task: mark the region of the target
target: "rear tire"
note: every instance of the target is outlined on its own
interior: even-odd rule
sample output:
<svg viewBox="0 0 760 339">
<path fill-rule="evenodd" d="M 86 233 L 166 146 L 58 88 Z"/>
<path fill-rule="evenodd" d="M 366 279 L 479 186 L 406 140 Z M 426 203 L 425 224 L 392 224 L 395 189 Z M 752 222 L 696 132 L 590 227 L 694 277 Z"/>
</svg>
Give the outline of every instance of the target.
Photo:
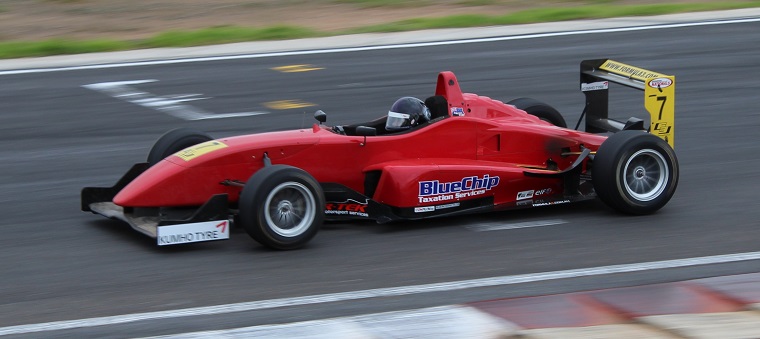
<svg viewBox="0 0 760 339">
<path fill-rule="evenodd" d="M 239 216 L 240 222 L 248 234 L 256 241 L 269 248 L 281 250 L 290 250 L 302 247 L 314 237 L 323 223 L 325 204 L 324 195 L 318 182 L 310 175 L 301 169 L 284 165 L 272 165 L 263 168 L 251 176 L 242 191 L 239 202 Z"/>
<path fill-rule="evenodd" d="M 199 131 L 186 128 L 178 128 L 169 131 L 160 137 L 154 144 L 149 153 L 147 160 L 150 166 L 152 166 L 169 156 L 186 148 L 192 146 L 214 139 L 207 134 Z"/>
<path fill-rule="evenodd" d="M 595 190 L 599 198 L 606 204 L 616 210 L 624 213 L 640 215 L 653 213 L 663 207 L 672 197 L 676 189 L 679 176 L 679 165 L 674 151 L 666 141 L 651 134 L 641 131 L 622 131 L 612 135 L 600 146 L 593 160 L 592 177 Z"/>
<path fill-rule="evenodd" d="M 552 106 L 531 98 L 519 98 L 506 103 L 527 112 L 528 114 L 533 115 L 544 121 L 548 122 L 559 127 L 566 128 L 567 126 L 566 122 L 560 113 L 555 109 Z"/>
</svg>

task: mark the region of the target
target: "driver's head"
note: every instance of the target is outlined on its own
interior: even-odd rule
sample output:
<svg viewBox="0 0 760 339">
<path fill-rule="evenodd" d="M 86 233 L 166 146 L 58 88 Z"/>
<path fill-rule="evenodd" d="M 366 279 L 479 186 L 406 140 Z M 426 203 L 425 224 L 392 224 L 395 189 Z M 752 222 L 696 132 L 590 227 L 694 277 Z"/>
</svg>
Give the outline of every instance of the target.
<svg viewBox="0 0 760 339">
<path fill-rule="evenodd" d="M 386 123 L 386 130 L 391 131 L 398 131 L 405 130 L 424 122 L 429 121 L 431 116 L 430 112 L 422 100 L 412 97 L 403 97 L 395 101 L 388 113 L 388 117 Z"/>
</svg>

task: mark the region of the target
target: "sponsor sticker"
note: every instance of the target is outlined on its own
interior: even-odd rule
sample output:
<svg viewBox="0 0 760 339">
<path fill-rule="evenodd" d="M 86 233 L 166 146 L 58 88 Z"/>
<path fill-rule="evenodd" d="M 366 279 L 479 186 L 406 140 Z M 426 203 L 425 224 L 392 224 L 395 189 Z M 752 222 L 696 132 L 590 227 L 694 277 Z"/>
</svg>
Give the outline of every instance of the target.
<svg viewBox="0 0 760 339">
<path fill-rule="evenodd" d="M 192 146 L 175 153 L 175 155 L 186 161 L 189 161 L 202 155 L 221 149 L 228 147 L 227 145 L 217 140 L 213 140 Z"/>
<path fill-rule="evenodd" d="M 329 202 L 325 204 L 325 214 L 330 215 L 345 215 L 363 217 L 370 217 L 367 211 L 368 203 L 361 203 L 354 200 L 349 200 L 349 201 L 337 203 Z"/>
<path fill-rule="evenodd" d="M 415 207 L 414 210 L 415 213 L 419 213 L 432 212 L 436 210 L 435 206 L 426 206 L 422 207 Z"/>
<path fill-rule="evenodd" d="M 463 108 L 459 107 L 453 107 L 452 106 L 451 111 L 452 116 L 464 116 L 465 114 L 463 110 Z"/>
<path fill-rule="evenodd" d="M 586 92 L 586 91 L 590 91 L 607 90 L 609 87 L 609 82 L 607 81 L 603 81 L 601 82 L 585 83 L 581 83 L 581 91 Z"/>
<path fill-rule="evenodd" d="M 466 198 L 484 194 L 499 184 L 499 176 L 490 177 L 487 173 L 482 178 L 475 176 L 464 177 L 461 180 L 449 182 L 440 182 L 439 180 L 425 181 L 418 182 L 419 188 L 418 198 L 420 203 L 438 202 Z"/>
<path fill-rule="evenodd" d="M 432 211 L 439 210 L 458 207 L 459 207 L 461 203 L 457 202 L 456 203 L 442 204 L 444 205 L 428 206 L 418 207 L 414 208 L 414 212 L 417 213 L 434 212 Z"/>
<path fill-rule="evenodd" d="M 544 206 L 557 205 L 561 204 L 570 203 L 570 200 L 566 200 L 548 201 L 543 201 L 539 200 L 539 201 L 534 202 L 533 206 L 535 207 Z"/>
<path fill-rule="evenodd" d="M 671 131 L 672 126 L 671 126 L 666 122 L 657 122 L 659 123 L 655 123 L 653 129 L 652 127 L 652 132 L 657 135 L 661 136 L 666 135 Z"/>
<path fill-rule="evenodd" d="M 661 89 L 667 88 L 673 84 L 672 80 L 668 78 L 655 78 L 657 79 L 653 79 L 648 82 L 648 86 L 652 88 Z"/>
<path fill-rule="evenodd" d="M 617 61 L 607 60 L 598 68 L 612 73 L 628 76 L 633 79 L 635 79 L 643 82 L 648 78 L 662 77 L 662 74 L 641 68 L 618 62 Z"/>
<path fill-rule="evenodd" d="M 461 206 L 460 205 L 460 203 L 456 202 L 458 203 L 452 203 L 441 205 L 439 205 L 435 206 L 435 209 L 438 210 L 452 208 Z"/>
<path fill-rule="evenodd" d="M 218 220 L 212 221 L 194 223 L 163 226 L 157 227 L 157 243 L 159 246 L 208 241 L 229 239 L 229 220 Z"/>
<path fill-rule="evenodd" d="M 534 190 L 530 190 L 526 191 L 522 191 L 517 193 L 517 200 L 523 200 L 533 198 L 534 194 Z"/>
</svg>

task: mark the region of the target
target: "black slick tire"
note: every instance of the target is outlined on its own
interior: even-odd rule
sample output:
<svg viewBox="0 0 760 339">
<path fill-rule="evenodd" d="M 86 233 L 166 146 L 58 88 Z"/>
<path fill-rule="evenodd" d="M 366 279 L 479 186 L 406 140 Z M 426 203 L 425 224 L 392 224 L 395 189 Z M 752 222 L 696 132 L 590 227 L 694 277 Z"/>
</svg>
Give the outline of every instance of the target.
<svg viewBox="0 0 760 339">
<path fill-rule="evenodd" d="M 319 184 L 311 175 L 300 169 L 291 166 L 281 165 L 272 165 L 265 167 L 253 174 L 243 188 L 239 201 L 239 220 L 245 230 L 254 240 L 267 247 L 279 250 L 290 250 L 300 248 L 310 241 L 318 232 L 323 222 L 325 205 L 324 195 Z"/>
<path fill-rule="evenodd" d="M 531 115 L 533 115 L 544 121 L 548 122 L 559 127 L 566 128 L 567 126 L 565 119 L 562 116 L 555 108 L 547 104 L 531 98 L 519 98 L 506 103 L 524 111 Z"/>
<path fill-rule="evenodd" d="M 147 161 L 151 167 L 152 166 L 169 156 L 188 147 L 193 146 L 208 141 L 213 140 L 213 138 L 207 134 L 202 132 L 186 128 L 178 128 L 168 131 L 155 142 L 148 155 Z"/>
<path fill-rule="evenodd" d="M 637 215 L 654 213 L 665 205 L 672 197 L 676 189 L 679 177 L 679 165 L 674 151 L 666 141 L 651 134 L 641 131 L 622 131 L 612 135 L 600 146 L 593 160 L 592 177 L 593 185 L 597 195 L 608 206 L 620 212 Z"/>
</svg>

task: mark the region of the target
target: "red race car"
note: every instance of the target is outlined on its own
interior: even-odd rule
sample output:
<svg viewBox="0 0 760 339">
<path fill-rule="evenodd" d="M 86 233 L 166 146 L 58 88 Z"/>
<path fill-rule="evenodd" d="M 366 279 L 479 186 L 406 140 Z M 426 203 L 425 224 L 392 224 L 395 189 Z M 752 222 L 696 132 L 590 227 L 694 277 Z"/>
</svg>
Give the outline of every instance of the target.
<svg viewBox="0 0 760 339">
<path fill-rule="evenodd" d="M 113 187 L 87 187 L 82 190 L 82 210 L 125 221 L 135 229 L 157 240 L 158 246 L 229 238 L 229 223 L 239 224 L 257 242 L 274 249 L 295 249 L 311 241 L 325 220 L 364 219 L 384 223 L 396 220 L 422 219 L 459 214 L 560 204 L 596 198 L 624 214 L 652 214 L 668 202 L 676 189 L 680 169 L 673 148 L 675 78 L 610 60 L 588 60 L 581 63 L 580 88 L 586 96 L 585 132 L 566 128 L 563 117 L 549 105 L 525 97 L 506 103 L 462 91 L 453 72 L 439 73 L 434 95 L 424 101 L 409 97 L 398 99 L 387 115 L 372 121 L 349 125 L 326 126 L 326 114 L 317 110 L 313 128 L 215 139 L 202 132 L 177 128 L 159 138 L 149 153 L 147 162 L 134 165 Z M 632 118 L 623 123 L 608 118 L 608 90 L 611 82 L 642 90 L 651 119 L 647 127 L 643 119 Z"/>
</svg>

